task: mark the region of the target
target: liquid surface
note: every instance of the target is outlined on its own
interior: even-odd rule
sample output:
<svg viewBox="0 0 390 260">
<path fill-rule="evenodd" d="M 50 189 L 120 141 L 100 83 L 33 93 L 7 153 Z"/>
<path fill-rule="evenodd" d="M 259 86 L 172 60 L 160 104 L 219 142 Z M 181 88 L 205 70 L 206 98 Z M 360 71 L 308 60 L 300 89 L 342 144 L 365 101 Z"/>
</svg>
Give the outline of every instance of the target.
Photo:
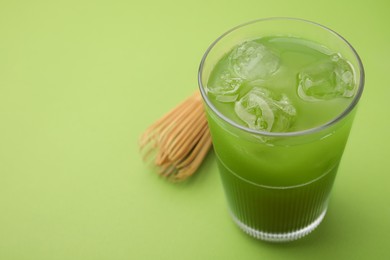
<svg viewBox="0 0 390 260">
<path fill-rule="evenodd" d="M 351 65 L 340 54 L 333 52 L 318 44 L 303 39 L 286 37 L 265 37 L 256 40 L 244 42 L 236 46 L 219 61 L 211 73 L 206 89 L 209 97 L 214 106 L 227 117 L 239 124 L 255 130 L 274 132 L 293 132 L 313 128 L 327 123 L 339 115 L 348 107 L 356 90 L 356 76 Z"/>
</svg>

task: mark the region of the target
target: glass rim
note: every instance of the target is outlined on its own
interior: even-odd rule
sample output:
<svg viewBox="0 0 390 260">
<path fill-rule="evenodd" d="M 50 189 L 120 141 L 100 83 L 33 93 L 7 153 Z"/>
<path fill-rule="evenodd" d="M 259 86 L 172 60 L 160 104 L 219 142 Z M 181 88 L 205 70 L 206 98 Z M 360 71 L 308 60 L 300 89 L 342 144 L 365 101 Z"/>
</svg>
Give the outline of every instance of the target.
<svg viewBox="0 0 390 260">
<path fill-rule="evenodd" d="M 198 84 L 202 97 L 206 104 L 218 117 L 232 126 L 239 129 L 252 134 L 270 137 L 279 137 L 300 136 L 315 133 L 328 128 L 334 125 L 348 115 L 357 105 L 363 91 L 365 78 L 364 68 L 361 60 L 357 52 L 349 42 L 345 38 L 335 31 L 318 23 L 312 21 L 299 18 L 285 17 L 271 17 L 267 18 L 262 18 L 243 23 L 230 29 L 221 35 L 215 40 L 211 44 L 207 49 L 202 58 L 200 64 L 198 71 Z M 217 43 L 227 35 L 245 26 L 260 22 L 270 21 L 273 20 L 283 20 L 288 21 L 288 20 L 301 22 L 314 25 L 325 30 L 334 35 L 347 45 L 350 49 L 358 62 L 358 67 L 360 74 L 358 88 L 350 104 L 338 115 L 331 120 L 321 125 L 299 131 L 287 132 L 268 132 L 249 128 L 232 120 L 219 111 L 212 103 L 209 99 L 202 83 L 203 69 L 206 60 L 209 54 Z"/>
</svg>

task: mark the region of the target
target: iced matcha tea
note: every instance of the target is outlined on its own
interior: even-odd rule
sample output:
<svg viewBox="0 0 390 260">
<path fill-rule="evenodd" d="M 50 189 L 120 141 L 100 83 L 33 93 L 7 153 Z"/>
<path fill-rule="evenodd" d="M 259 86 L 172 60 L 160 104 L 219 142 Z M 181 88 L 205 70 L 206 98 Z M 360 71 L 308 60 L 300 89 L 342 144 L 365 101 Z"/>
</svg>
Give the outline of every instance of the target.
<svg viewBox="0 0 390 260">
<path fill-rule="evenodd" d="M 311 22 L 288 18 L 279 19 L 275 18 L 255 21 L 235 28 L 221 36 L 209 49 L 202 60 L 199 76 L 200 88 L 205 102 L 209 125 L 230 212 L 234 220 L 244 231 L 257 238 L 273 241 L 287 241 L 297 239 L 311 232 L 322 220 L 326 212 L 330 193 L 338 167 L 350 130 L 357 103 L 363 88 L 363 69 L 359 58 L 353 48 L 341 36 L 326 28 Z"/>
</svg>

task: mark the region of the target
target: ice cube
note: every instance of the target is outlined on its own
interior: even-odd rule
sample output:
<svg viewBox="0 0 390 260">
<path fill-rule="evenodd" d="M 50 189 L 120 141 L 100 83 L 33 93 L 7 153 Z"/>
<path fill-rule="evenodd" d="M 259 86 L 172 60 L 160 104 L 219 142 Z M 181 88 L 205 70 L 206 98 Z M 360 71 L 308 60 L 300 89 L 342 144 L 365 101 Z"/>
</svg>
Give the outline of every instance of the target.
<svg viewBox="0 0 390 260">
<path fill-rule="evenodd" d="M 333 55 L 309 65 L 302 70 L 298 75 L 298 94 L 302 99 L 307 101 L 326 100 L 341 97 L 348 98 L 353 96 L 355 91 L 355 85 L 354 72 L 352 66 L 338 54 L 333 54 Z"/>
<path fill-rule="evenodd" d="M 230 65 L 236 74 L 240 77 L 247 80 L 264 79 L 275 73 L 278 69 L 280 65 L 280 58 L 272 51 L 262 44 L 258 43 L 254 41 L 247 41 L 235 47 L 229 57 Z"/>
<path fill-rule="evenodd" d="M 223 102 L 233 102 L 237 99 L 238 95 L 236 94 L 243 81 L 240 77 L 234 75 L 234 73 L 227 70 L 226 70 L 222 72 L 220 76 L 215 79 L 208 84 L 207 89 L 207 91 L 215 96 L 218 101 Z"/>
<path fill-rule="evenodd" d="M 290 101 L 288 97 L 284 94 L 277 96 L 267 89 L 258 87 L 253 87 L 248 93 L 235 103 L 235 111 L 238 117 L 251 129 L 273 132 L 285 132 L 290 128 L 296 116 L 296 110 Z"/>
</svg>

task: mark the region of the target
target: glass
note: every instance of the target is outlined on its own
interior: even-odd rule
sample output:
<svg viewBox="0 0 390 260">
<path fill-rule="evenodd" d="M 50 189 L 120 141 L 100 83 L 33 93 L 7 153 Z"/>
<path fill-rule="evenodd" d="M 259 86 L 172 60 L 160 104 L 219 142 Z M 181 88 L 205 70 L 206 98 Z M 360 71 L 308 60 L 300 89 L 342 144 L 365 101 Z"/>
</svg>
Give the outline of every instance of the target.
<svg viewBox="0 0 390 260">
<path fill-rule="evenodd" d="M 350 44 L 340 35 L 324 26 L 305 20 L 289 18 L 269 18 L 254 21 L 238 26 L 225 33 L 212 43 L 204 55 L 199 68 L 198 80 L 205 107 L 219 169 L 230 213 L 236 224 L 249 235 L 263 240 L 279 242 L 295 240 L 308 234 L 320 224 L 326 213 L 331 190 L 351 127 L 358 102 L 363 90 L 364 80 L 364 70 L 359 56 Z M 328 49 L 339 53 L 350 62 L 356 74 L 357 89 L 347 108 L 335 117 L 324 124 L 307 129 L 291 132 L 268 132 L 248 128 L 235 122 L 219 111 L 207 95 L 206 87 L 212 71 L 220 59 L 234 47 L 245 41 L 274 35 L 306 39 L 324 46 Z"/>
</svg>

